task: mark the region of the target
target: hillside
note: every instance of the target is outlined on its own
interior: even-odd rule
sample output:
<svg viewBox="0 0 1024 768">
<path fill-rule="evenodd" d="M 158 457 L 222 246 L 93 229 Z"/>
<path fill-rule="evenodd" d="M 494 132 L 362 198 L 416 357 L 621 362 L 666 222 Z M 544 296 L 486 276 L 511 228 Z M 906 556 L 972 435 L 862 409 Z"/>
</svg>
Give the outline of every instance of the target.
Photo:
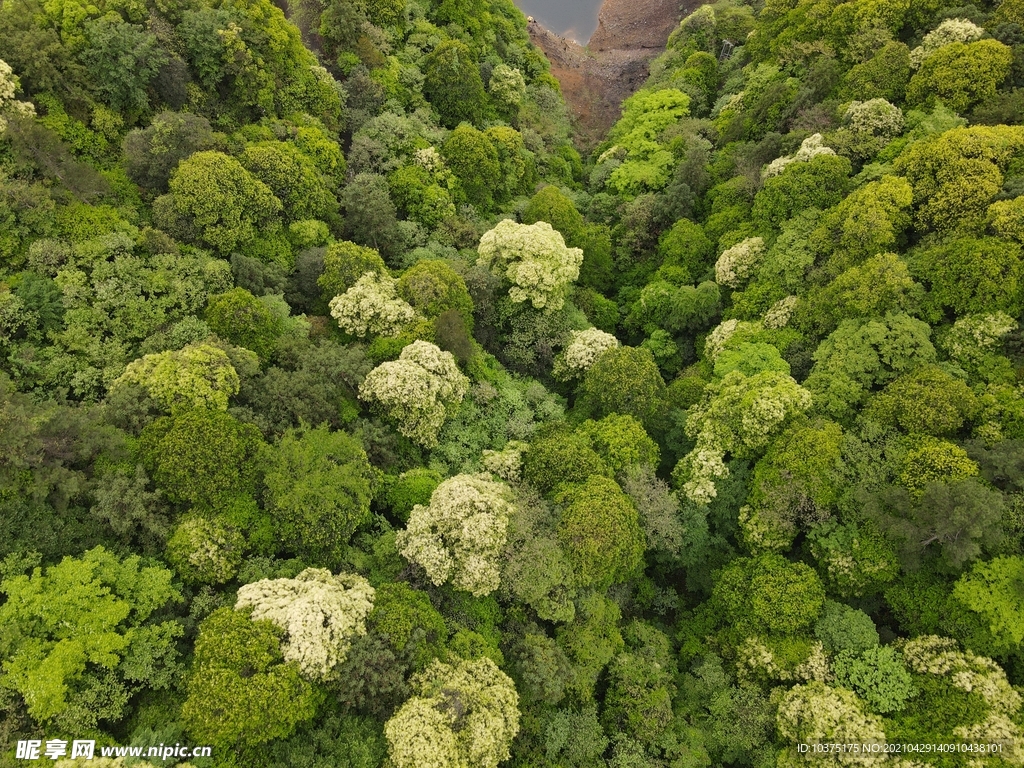
<svg viewBox="0 0 1024 768">
<path fill-rule="evenodd" d="M 592 149 L 619 117 L 621 103 L 640 87 L 647 78 L 649 62 L 661 53 L 670 34 L 686 12 L 676 0 L 641 0 L 635 3 L 624 0 L 605 0 L 600 9 L 597 28 L 585 47 L 553 33 L 536 22 L 529 23 L 530 38 L 551 63 L 553 76 L 558 80 L 574 121 L 574 137 L 581 148 Z"/>
<path fill-rule="evenodd" d="M 0 5 L 0 768 L 46 759 L 60 768 L 747 768 L 849 766 L 1003 768 L 1021 763 L 1024 718 L 1024 2 L 943 5 L 943 0 L 719 0 L 670 23 L 669 6 L 609 4 L 589 54 L 558 48 L 505 0 L 298 0 L 283 11 L 268 0 L 22 1 Z M 574 144 L 569 102 L 583 95 L 608 130 Z M 884 756 L 872 745 L 911 745 Z"/>
</svg>

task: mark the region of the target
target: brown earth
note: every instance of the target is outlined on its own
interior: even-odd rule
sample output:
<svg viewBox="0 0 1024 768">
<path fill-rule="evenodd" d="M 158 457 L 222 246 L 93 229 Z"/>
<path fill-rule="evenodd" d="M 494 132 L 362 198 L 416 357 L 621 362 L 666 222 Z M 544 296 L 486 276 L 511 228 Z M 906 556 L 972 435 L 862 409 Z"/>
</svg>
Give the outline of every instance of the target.
<svg viewBox="0 0 1024 768">
<path fill-rule="evenodd" d="M 685 13 L 678 0 L 605 0 L 599 12 L 598 27 L 585 47 L 551 32 L 535 21 L 528 24 L 531 39 L 546 55 L 552 66 L 552 73 L 558 80 L 573 117 L 575 138 L 582 149 L 591 150 L 621 114 L 620 103 L 642 86 L 647 77 L 649 62 L 662 52 L 669 36 Z M 695 7 L 700 4 L 699 0 L 682 4 Z"/>
</svg>

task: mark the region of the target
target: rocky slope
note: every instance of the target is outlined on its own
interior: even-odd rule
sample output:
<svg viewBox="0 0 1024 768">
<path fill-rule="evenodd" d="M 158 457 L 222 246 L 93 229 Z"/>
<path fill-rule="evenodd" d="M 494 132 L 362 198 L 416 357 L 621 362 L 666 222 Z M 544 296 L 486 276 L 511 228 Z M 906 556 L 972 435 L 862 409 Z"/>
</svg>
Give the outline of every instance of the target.
<svg viewBox="0 0 1024 768">
<path fill-rule="evenodd" d="M 599 12 L 598 27 L 585 47 L 551 32 L 535 21 L 528 24 L 531 38 L 550 60 L 553 74 L 561 83 L 563 94 L 573 113 L 578 143 L 584 148 L 591 148 L 618 118 L 622 101 L 638 89 L 646 79 L 648 63 L 663 50 L 668 37 L 681 18 L 700 4 L 699 0 L 680 5 L 678 0 L 605 0 Z"/>
</svg>

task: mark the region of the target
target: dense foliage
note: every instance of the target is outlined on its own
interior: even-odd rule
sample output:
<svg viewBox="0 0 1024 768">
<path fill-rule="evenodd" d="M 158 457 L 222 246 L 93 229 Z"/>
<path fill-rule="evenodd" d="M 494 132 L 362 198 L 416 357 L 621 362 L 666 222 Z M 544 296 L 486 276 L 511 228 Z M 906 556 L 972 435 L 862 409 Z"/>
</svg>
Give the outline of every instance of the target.
<svg viewBox="0 0 1024 768">
<path fill-rule="evenodd" d="M 799 751 L 808 742 L 1020 742 L 1024 734 L 1024 10 L 1019 0 L 960 5 L 942 0 L 720 0 L 684 18 L 602 144 L 585 160 L 574 147 L 560 89 L 511 0 L 295 0 L 286 15 L 268 0 L 134 3 L 20 0 L 0 7 L 0 766 L 14 765 L 17 740 L 95 738 L 100 745 L 211 744 L 214 753 L 181 768 L 350 767 L 690 768 L 822 765 L 1019 765 L 1020 755 L 921 753 L 907 759 Z"/>
</svg>

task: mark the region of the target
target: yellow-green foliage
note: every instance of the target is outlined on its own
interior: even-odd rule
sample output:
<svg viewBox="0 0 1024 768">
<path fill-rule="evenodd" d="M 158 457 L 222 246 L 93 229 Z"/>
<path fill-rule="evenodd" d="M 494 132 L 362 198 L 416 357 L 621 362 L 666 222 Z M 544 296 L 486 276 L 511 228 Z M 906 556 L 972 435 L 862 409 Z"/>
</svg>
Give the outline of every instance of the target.
<svg viewBox="0 0 1024 768">
<path fill-rule="evenodd" d="M 137 384 L 145 388 L 152 397 L 168 409 L 198 407 L 227 411 L 229 398 L 239 392 L 240 380 L 226 353 L 222 349 L 203 343 L 189 345 L 180 350 L 147 355 L 131 363 L 116 383 Z"/>
</svg>

